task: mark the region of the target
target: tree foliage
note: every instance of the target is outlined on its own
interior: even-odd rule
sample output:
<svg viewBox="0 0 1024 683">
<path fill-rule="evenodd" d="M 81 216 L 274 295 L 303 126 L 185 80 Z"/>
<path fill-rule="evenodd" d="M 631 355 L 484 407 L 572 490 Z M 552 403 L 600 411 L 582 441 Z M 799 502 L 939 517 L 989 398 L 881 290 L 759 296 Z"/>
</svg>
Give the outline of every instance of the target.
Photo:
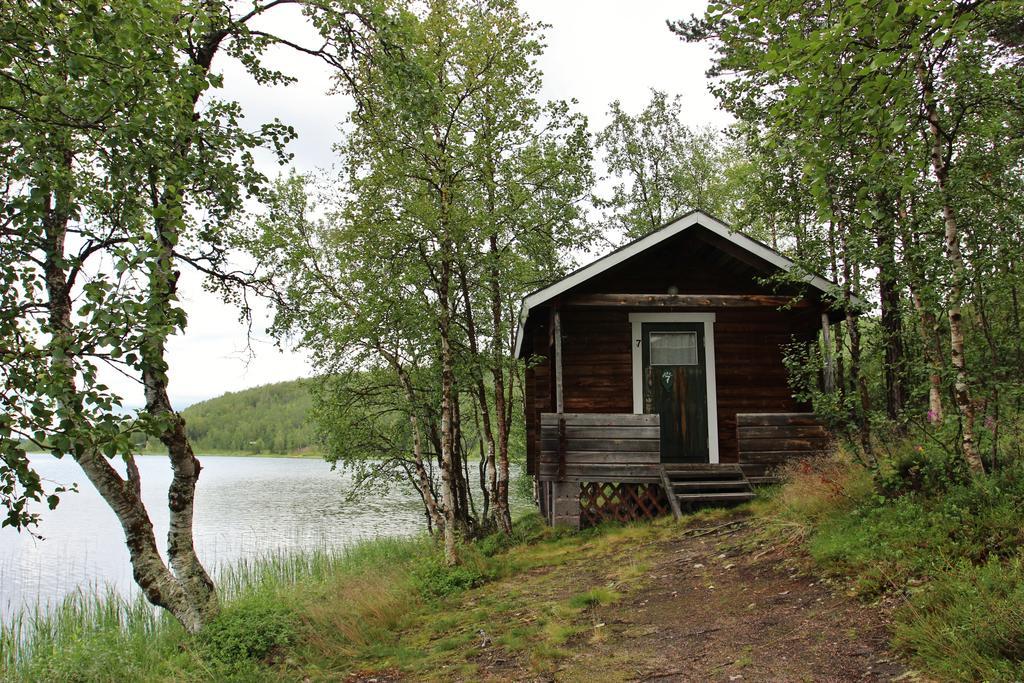
<svg viewBox="0 0 1024 683">
<path fill-rule="evenodd" d="M 1013 264 L 1020 245 L 1007 237 L 1021 225 L 1020 201 L 1009 188 L 1020 179 L 1022 114 L 1022 56 L 1017 35 L 1021 17 L 1019 3 L 920 0 L 915 2 L 813 3 L 767 0 L 745 3 L 715 2 L 704 15 L 670 25 L 686 40 L 709 40 L 718 55 L 711 72 L 717 98 L 743 122 L 745 136 L 757 147 L 799 169 L 798 184 L 813 201 L 813 214 L 806 226 L 831 253 L 827 270 L 841 283 L 841 306 L 849 310 L 853 296 L 873 293 L 880 312 L 877 344 L 886 418 L 906 423 L 924 379 L 931 420 L 940 421 L 947 395 L 957 412 L 961 450 L 975 472 L 983 471 L 979 438 L 999 442 L 1000 408 L 1007 393 L 1019 396 L 1019 362 L 994 340 L 1019 338 L 1018 275 Z M 850 379 L 847 408 L 860 415 L 861 433 L 866 434 L 872 400 L 863 362 L 858 321 L 848 315 L 843 335 L 848 343 Z M 1011 295 L 998 300 L 994 291 Z"/>
<path fill-rule="evenodd" d="M 284 454 L 316 449 L 316 434 L 310 415 L 312 400 L 310 381 L 301 379 L 255 387 L 222 395 L 190 406 L 182 411 L 188 435 L 195 449 L 200 452 L 221 451 L 240 453 L 261 453 Z"/>
<path fill-rule="evenodd" d="M 711 127 L 691 128 L 682 122 L 683 96 L 669 97 L 664 91 L 652 90 L 650 103 L 636 116 L 624 111 L 619 100 L 612 101 L 609 111 L 611 121 L 595 139 L 610 176 L 616 181 L 609 195 L 596 197 L 595 205 L 603 214 L 603 226 L 606 231 L 620 231 L 628 238 L 640 237 L 661 227 L 670 220 L 688 211 L 698 209 L 731 221 L 739 202 L 738 187 L 732 182 L 731 173 L 738 151 L 729 145 L 722 134 Z"/>
<path fill-rule="evenodd" d="M 25 444 L 74 459 L 120 520 L 137 582 L 150 602 L 168 608 L 190 632 L 200 629 L 219 609 L 213 582 L 196 555 L 192 535 L 193 496 L 200 470 L 182 420 L 169 401 L 166 340 L 186 327 L 187 315 L 178 300 L 179 269 L 186 264 L 211 277 L 211 285 L 228 292 L 246 279 L 228 263 L 228 235 L 247 197 L 259 191 L 264 179 L 255 169 L 252 150 L 262 146 L 281 153 L 292 132 L 277 122 L 250 131 L 242 126 L 240 106 L 214 95 L 222 80 L 210 67 L 221 49 L 240 60 L 259 82 L 283 82 L 286 77 L 261 65 L 260 57 L 272 38 L 249 30 L 246 23 L 279 3 L 260 4 L 239 15 L 223 4 L 169 0 L 117 3 L 16 0 L 0 7 L 0 188 L 2 299 L 0 303 L 0 351 L 5 382 L 0 423 L 0 490 L 8 515 L 4 523 L 22 528 L 37 520 L 30 504 L 45 494 L 26 454 Z M 143 504 L 132 435 L 140 432 L 159 440 L 167 450 L 172 473 L 168 494 L 170 523 L 165 560 L 160 554 L 149 515 Z M 145 397 L 145 409 L 135 414 L 124 411 L 124 399 L 102 383 L 102 368 L 135 379 Z M 110 464 L 117 457 L 126 463 L 124 477 Z"/>
<path fill-rule="evenodd" d="M 338 88 L 356 101 L 348 137 L 338 149 L 345 171 L 318 190 L 332 199 L 318 203 L 310 197 L 313 187 L 297 176 L 283 181 L 257 241 L 257 254 L 277 275 L 278 333 L 295 335 L 333 387 L 319 404 L 332 425 L 353 439 L 330 439 L 341 462 L 358 465 L 352 445 L 374 441 L 387 456 L 377 471 L 385 477 L 402 467 L 423 496 L 430 522 L 443 533 L 449 560 L 455 562 L 455 537 L 492 523 L 510 531 L 508 500 L 509 443 L 521 376 L 511 353 L 516 306 L 522 293 L 562 270 L 561 254 L 588 242 L 577 204 L 591 191 L 590 149 L 585 120 L 562 103 L 539 103 L 540 74 L 534 63 L 541 50 L 539 31 L 510 1 L 432 2 L 412 10 L 402 2 L 388 6 L 389 25 L 364 47 L 366 56 L 338 74 Z M 481 510 L 474 501 L 467 462 L 477 434 L 482 447 Z"/>
</svg>

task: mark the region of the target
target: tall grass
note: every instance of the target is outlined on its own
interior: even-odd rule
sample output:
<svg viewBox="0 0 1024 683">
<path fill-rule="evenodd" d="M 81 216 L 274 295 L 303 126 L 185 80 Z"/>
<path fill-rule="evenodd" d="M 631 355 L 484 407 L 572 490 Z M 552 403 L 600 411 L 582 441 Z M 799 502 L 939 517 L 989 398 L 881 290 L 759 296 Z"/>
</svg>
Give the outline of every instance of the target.
<svg viewBox="0 0 1024 683">
<path fill-rule="evenodd" d="M 837 576 L 851 579 L 859 593 L 870 600 L 883 593 L 901 603 L 895 614 L 895 645 L 919 667 L 940 680 L 1024 680 L 1024 468 L 1013 466 L 980 478 L 968 477 L 949 453 L 908 440 L 879 455 L 882 464 L 874 473 L 842 456 L 794 466 L 787 473 L 788 481 L 766 505 L 765 513 L 795 540 L 801 542 L 823 569 Z"/>
<path fill-rule="evenodd" d="M 428 536 L 367 540 L 339 549 L 322 546 L 308 550 L 267 552 L 219 568 L 215 574 L 222 605 L 221 615 L 196 636 L 188 635 L 170 615 L 149 605 L 141 596 L 126 599 L 111 588 L 94 588 L 73 593 L 54 609 L 41 605 L 23 611 L 0 627 L 0 681 L 105 681 L 168 680 L 176 681 L 269 680 L 306 677 L 332 679 L 346 676 L 353 660 L 397 653 L 413 662 L 419 655 L 398 645 L 399 633 L 425 611 L 445 609 L 442 601 L 457 593 L 520 568 L 504 554 L 512 547 L 542 539 L 561 539 L 564 533 L 546 528 L 534 513 L 517 520 L 512 538 L 497 534 L 462 547 L 463 565 L 447 569 L 436 545 Z"/>
<path fill-rule="evenodd" d="M 0 627 L 0 678 L 5 681 L 107 681 L 223 678 L 207 659 L 200 641 L 190 637 L 168 613 L 153 607 L 141 596 L 126 598 L 110 588 L 95 587 L 74 592 L 55 607 L 40 604 L 17 614 Z M 227 614 L 258 605 L 300 614 L 299 605 L 311 605 L 347 596 L 352 605 L 361 604 L 364 612 L 386 604 L 403 604 L 396 595 L 380 603 L 381 591 L 395 592 L 395 583 L 388 580 L 434 552 L 432 542 L 426 537 L 398 539 L 388 538 L 362 542 L 340 550 L 324 547 L 307 550 L 268 552 L 221 568 L 216 574 L 218 589 Z M 358 629 L 342 629 L 354 634 Z"/>
<path fill-rule="evenodd" d="M 185 634 L 176 622 L 160 614 L 142 598 L 126 598 L 107 586 L 75 591 L 54 607 L 38 604 L 17 614 L 0 628 L 0 672 L 5 680 L 86 680 L 95 681 L 140 679 L 146 671 L 153 673 L 154 656 L 158 660 L 169 651 L 166 646 L 169 641 L 179 641 Z"/>
</svg>

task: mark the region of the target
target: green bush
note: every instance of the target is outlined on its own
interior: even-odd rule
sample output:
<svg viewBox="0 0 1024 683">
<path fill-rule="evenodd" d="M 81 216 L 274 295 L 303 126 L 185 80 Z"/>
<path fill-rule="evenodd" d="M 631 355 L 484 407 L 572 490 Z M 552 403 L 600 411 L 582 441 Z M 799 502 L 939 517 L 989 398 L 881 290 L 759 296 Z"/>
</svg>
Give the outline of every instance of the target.
<svg viewBox="0 0 1024 683">
<path fill-rule="evenodd" d="M 830 477 L 829 481 L 842 483 L 844 490 L 837 495 L 821 482 L 809 487 L 807 477 L 793 479 L 776 495 L 775 504 L 809 526 L 808 548 L 812 556 L 830 572 L 852 578 L 864 596 L 889 591 L 909 597 L 896 616 L 895 644 L 924 670 L 943 680 L 1024 680 L 1024 524 L 1024 465 L 1015 465 L 978 477 L 971 477 L 960 459 L 937 448 L 921 448 L 912 443 L 896 447 L 874 477 L 874 490 L 848 489 L 857 477 Z M 785 505 L 792 497 L 816 498 L 817 505 Z"/>
<path fill-rule="evenodd" d="M 1001 459 L 1007 466 L 982 476 L 971 476 L 961 457 L 947 454 L 939 446 L 922 446 L 911 441 L 895 444 L 871 480 L 854 464 L 837 459 L 795 470 L 769 503 L 781 519 L 807 529 L 807 546 L 813 558 L 827 571 L 853 580 L 862 595 L 870 596 L 889 591 L 907 598 L 895 616 L 895 643 L 919 668 L 941 680 L 986 681 L 1024 680 L 1024 463 Z"/>
<path fill-rule="evenodd" d="M 196 636 L 197 648 L 202 656 L 219 674 L 237 678 L 247 678 L 258 669 L 258 664 L 273 664 L 280 658 L 286 648 L 294 642 L 296 634 L 296 618 L 290 609 L 268 598 L 255 597 L 229 606 Z"/>
<path fill-rule="evenodd" d="M 513 546 L 516 542 L 513 537 L 502 532 L 494 532 L 476 541 L 476 548 L 484 557 L 492 557 L 504 551 Z"/>
<path fill-rule="evenodd" d="M 468 563 L 452 567 L 445 566 L 441 558 L 435 556 L 413 571 L 413 584 L 421 595 L 428 599 L 445 597 L 481 585 L 486 582 L 487 576 L 480 568 L 472 566 Z"/>
<path fill-rule="evenodd" d="M 873 497 L 850 511 L 823 517 L 809 540 L 810 551 L 819 562 L 839 572 L 856 576 L 864 593 L 872 593 L 905 583 L 908 579 L 935 576 L 943 571 L 951 560 L 962 559 L 978 564 L 987 562 L 990 557 L 1011 557 L 1024 540 L 1024 490 L 1015 474 L 993 475 L 950 486 L 943 494 L 930 496 L 922 493 L 908 493 L 896 498 Z"/>
<path fill-rule="evenodd" d="M 514 520 L 512 534 L 507 534 L 497 531 L 488 535 L 474 543 L 476 551 L 485 557 L 492 557 L 517 545 L 526 545 L 551 537 L 555 533 L 553 529 L 547 525 L 541 516 L 536 513 L 531 513 Z"/>
<path fill-rule="evenodd" d="M 948 451 L 939 446 L 913 443 L 908 441 L 903 443 L 881 462 L 876 475 L 876 485 L 880 493 L 888 497 L 896 497 L 910 493 L 919 493 L 931 496 L 942 494 L 954 486 L 960 485 L 968 481 L 969 475 L 964 458 L 957 453 Z"/>
</svg>

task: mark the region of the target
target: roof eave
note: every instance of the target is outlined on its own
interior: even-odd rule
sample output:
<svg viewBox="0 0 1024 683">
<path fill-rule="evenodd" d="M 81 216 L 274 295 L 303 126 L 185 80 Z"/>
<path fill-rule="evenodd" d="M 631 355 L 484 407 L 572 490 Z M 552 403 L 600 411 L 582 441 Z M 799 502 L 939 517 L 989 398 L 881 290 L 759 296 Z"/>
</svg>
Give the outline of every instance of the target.
<svg viewBox="0 0 1024 683">
<path fill-rule="evenodd" d="M 789 272 L 796 266 L 794 262 L 758 241 L 730 228 L 723 222 L 699 210 L 694 210 L 671 221 L 661 228 L 621 247 L 579 268 L 555 283 L 540 289 L 524 297 L 521 305 L 515 344 L 515 357 L 519 358 L 523 350 L 525 330 L 525 324 L 532 309 L 650 248 L 694 226 L 699 225 L 785 272 Z M 837 285 L 814 273 L 809 273 L 802 279 L 825 294 L 832 294 L 838 289 Z M 861 301 L 854 296 L 850 304 L 860 307 Z"/>
</svg>

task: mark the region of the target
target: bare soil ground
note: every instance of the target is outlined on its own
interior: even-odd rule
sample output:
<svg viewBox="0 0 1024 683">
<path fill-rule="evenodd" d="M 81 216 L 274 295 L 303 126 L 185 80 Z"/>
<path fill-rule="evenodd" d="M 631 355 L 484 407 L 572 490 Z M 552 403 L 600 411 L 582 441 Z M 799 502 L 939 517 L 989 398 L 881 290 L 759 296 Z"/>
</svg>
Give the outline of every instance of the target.
<svg viewBox="0 0 1024 683">
<path fill-rule="evenodd" d="M 637 649 L 647 654 L 634 679 L 649 681 L 891 681 L 907 673 L 887 649 L 889 635 L 885 616 L 879 608 L 867 606 L 841 593 L 809 572 L 808 561 L 753 541 L 742 521 L 712 533 L 682 536 L 661 545 L 648 583 L 622 603 L 606 608 L 610 636 L 605 643 L 592 645 L 598 650 Z"/>
</svg>

